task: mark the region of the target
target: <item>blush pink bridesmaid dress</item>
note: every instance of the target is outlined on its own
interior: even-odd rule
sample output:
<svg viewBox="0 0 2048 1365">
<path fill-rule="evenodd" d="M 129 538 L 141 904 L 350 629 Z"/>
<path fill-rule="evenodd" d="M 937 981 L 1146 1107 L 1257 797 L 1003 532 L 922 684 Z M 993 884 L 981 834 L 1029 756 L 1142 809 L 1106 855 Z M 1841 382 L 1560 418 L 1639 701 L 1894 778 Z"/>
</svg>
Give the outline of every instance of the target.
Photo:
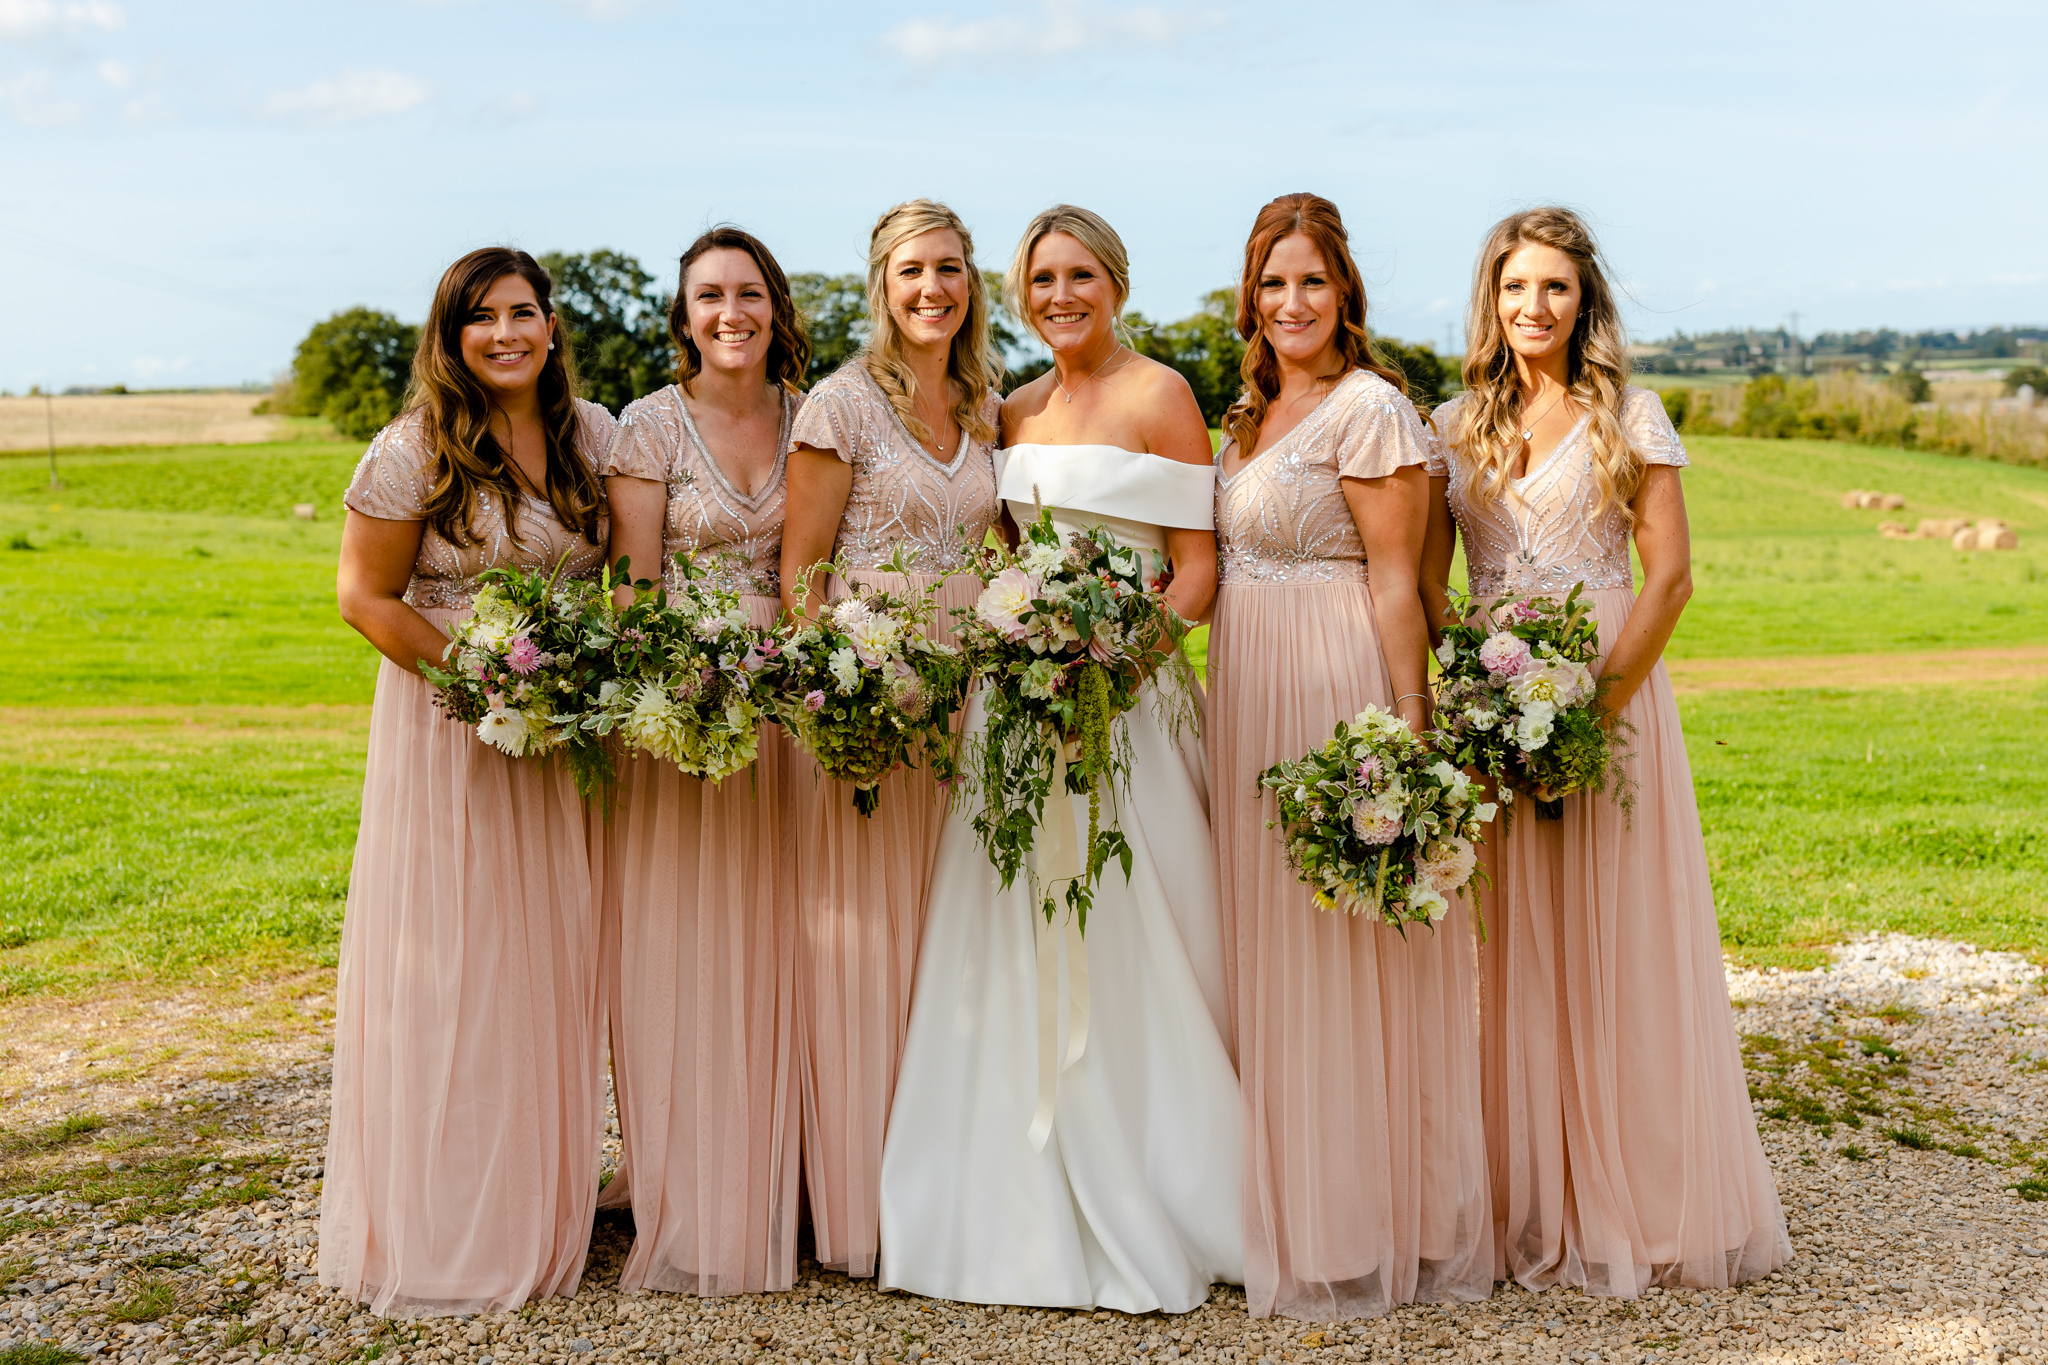
<svg viewBox="0 0 2048 1365">
<path fill-rule="evenodd" d="M 946 794 L 927 770 L 897 771 L 881 781 L 879 807 L 871 818 L 855 811 L 849 785 L 821 778 L 814 763 L 799 760 L 791 807 L 798 832 L 798 1027 L 805 1172 L 817 1261 L 828 1268 L 862 1278 L 876 1273 L 883 1139 L 905 1041 L 909 1006 L 934 858 L 947 807 Z M 937 634 L 951 640 L 951 609 L 972 605 L 982 585 L 966 568 L 965 546 L 978 545 L 1000 514 L 992 444 L 963 435 L 950 458 L 935 457 L 914 439 L 858 357 L 811 390 L 790 442 L 834 453 L 853 467 L 853 482 L 834 547 L 859 582 L 884 589 L 939 587 Z M 919 552 L 911 574 L 878 569 L 902 545 Z M 1001 401 L 991 394 L 984 415 L 995 426 Z M 845 587 L 834 580 L 827 596 L 842 596 Z"/>
<path fill-rule="evenodd" d="M 433 1315 L 512 1310 L 531 1297 L 574 1294 L 583 1268 L 594 1210 L 603 1104 L 597 927 L 584 803 L 560 762 L 508 758 L 434 706 L 430 686 L 386 659 L 376 681 L 360 825 L 340 946 L 330 1128 L 319 1230 L 319 1279 L 380 1314 Z M 496 565 L 555 566 L 584 577 L 601 567 L 604 547 L 561 525 L 546 502 L 528 497 L 509 507 L 488 494 L 479 502 L 474 543 L 455 546 L 428 528 L 404 599 L 443 629 L 466 616 L 479 573 Z M 343 499 L 351 511 L 382 520 L 419 521 L 437 465 L 418 414 L 405 414 L 377 435 Z M 578 402 L 578 454 L 595 466 L 610 442 L 613 420 L 600 406 Z"/>
<path fill-rule="evenodd" d="M 714 785 L 686 775 L 667 759 L 637 753 L 621 762 L 618 804 L 602 837 L 605 986 L 624 1159 L 602 1202 L 632 1208 L 636 1238 L 621 1275 L 622 1288 L 716 1295 L 788 1289 L 794 1281 L 798 1199 L 799 1118 L 794 1013 L 796 831 L 785 815 L 792 765 L 800 758 L 779 726 L 766 725 L 754 767 Z M 772 627 L 779 614 L 779 570 L 788 436 L 803 398 L 786 392 L 780 450 L 771 481 L 751 495 L 741 493 L 703 441 L 680 389 L 672 385 L 625 407 L 604 473 L 662 482 L 667 490 L 662 572 L 672 589 L 682 580 L 673 556 L 687 550 L 717 585 L 735 592 L 753 624 Z M 650 577 L 655 566 L 635 565 L 635 577 Z"/>
<path fill-rule="evenodd" d="M 1636 788 L 1632 818 L 1603 796 L 1567 796 L 1561 820 L 1541 820 L 1527 803 L 1505 836 L 1491 831 L 1484 851 L 1493 879 L 1481 966 L 1485 1107 L 1498 1248 L 1495 1274 L 1536 1290 L 1559 1283 L 1597 1294 L 1632 1296 L 1651 1284 L 1720 1287 L 1767 1275 L 1791 1254 L 1775 1185 L 1755 1128 L 1723 971 L 1715 908 L 1682 732 L 1668 675 L 1660 662 L 1621 713 L 1633 730 L 1627 768 Z M 1634 603 L 1627 518 L 1599 510 L 1586 418 L 1502 498 L 1476 502 L 1466 495 L 1458 452 L 1444 448 L 1431 473 L 1446 477 L 1475 595 L 1564 594 L 1581 582 L 1610 650 Z M 1632 386 L 1623 393 L 1622 430 L 1649 464 L 1682 467 L 1688 460 L 1656 394 Z M 1436 413 L 1438 431 L 1455 432 L 1459 399 Z"/>
<path fill-rule="evenodd" d="M 1376 478 L 1428 461 L 1435 439 L 1409 402 L 1377 375 L 1351 371 L 1295 429 L 1233 474 L 1234 445 L 1220 452 L 1216 518 L 1220 580 L 1210 641 L 1209 748 L 1214 826 L 1244 1119 L 1244 1275 L 1250 1313 L 1329 1322 L 1380 1314 L 1403 1302 L 1483 1300 L 1490 1292 L 1493 1260 L 1480 1103 L 1473 923 L 1461 902 L 1431 931 L 1319 910 L 1287 863 L 1260 771 L 1328 741 L 1337 722 L 1395 702 L 1367 585 L 1368 564 L 1339 480 Z"/>
</svg>

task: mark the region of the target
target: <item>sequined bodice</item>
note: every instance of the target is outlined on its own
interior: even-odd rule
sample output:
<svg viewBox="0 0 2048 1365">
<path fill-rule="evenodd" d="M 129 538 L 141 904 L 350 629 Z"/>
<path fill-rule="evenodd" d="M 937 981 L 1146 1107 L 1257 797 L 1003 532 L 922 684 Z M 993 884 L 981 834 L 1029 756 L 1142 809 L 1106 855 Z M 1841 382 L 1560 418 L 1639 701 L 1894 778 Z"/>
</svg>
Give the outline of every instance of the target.
<svg viewBox="0 0 2048 1365">
<path fill-rule="evenodd" d="M 813 388 L 791 431 L 790 443 L 834 452 L 853 467 L 853 480 L 834 547 L 853 570 L 876 570 L 902 545 L 918 551 L 915 566 L 918 573 L 945 574 L 966 568 L 965 545 L 978 544 L 999 514 L 992 443 L 974 440 L 963 432 L 951 460 L 941 461 L 913 439 L 858 357 Z M 985 414 L 994 426 L 1001 401 L 991 393 Z"/>
<path fill-rule="evenodd" d="M 1359 369 L 1345 376 L 1302 423 L 1234 473 L 1226 473 L 1238 456 L 1233 442 L 1219 452 L 1215 519 L 1220 583 L 1233 585 L 1365 581 L 1365 552 L 1339 480 L 1380 478 L 1402 467 L 1425 464 L 1434 449 L 1434 437 L 1411 403 L 1383 378 Z"/>
<path fill-rule="evenodd" d="M 776 463 L 769 483 L 752 496 L 741 493 L 708 450 L 678 386 L 672 385 L 628 405 L 623 411 L 603 472 L 665 483 L 667 492 L 663 537 L 664 582 L 675 589 L 683 578 L 673 556 L 686 550 L 715 586 L 740 594 L 773 598 L 779 596 L 779 558 L 786 508 L 785 467 L 793 423 L 804 399 L 785 392 Z"/>
<path fill-rule="evenodd" d="M 566 560 L 564 575 L 574 578 L 592 576 L 603 566 L 607 530 L 602 516 L 596 542 L 561 524 L 548 501 L 524 495 L 511 504 L 488 491 L 479 496 L 468 543 L 456 544 L 426 525 L 404 601 L 417 608 L 467 609 L 483 572 L 493 567 L 552 568 Z M 437 459 L 426 438 L 423 415 L 416 411 L 401 415 L 377 434 L 359 465 L 343 500 L 348 509 L 382 520 L 423 521 L 425 505 L 436 476 Z M 577 400 L 576 453 L 596 469 L 610 442 L 615 420 L 599 405 Z"/>
<path fill-rule="evenodd" d="M 1445 440 L 1431 473 L 1448 475 L 1448 500 L 1464 546 L 1471 590 L 1479 595 L 1562 593 L 1581 582 L 1590 590 L 1632 588 L 1628 519 L 1618 507 L 1601 511 L 1586 417 L 1527 475 L 1510 481 L 1503 497 L 1473 501 L 1465 491 L 1466 466 L 1451 443 L 1465 400 L 1462 396 L 1437 410 L 1436 425 Z M 1620 424 L 1629 441 L 1648 463 L 1683 467 L 1689 461 L 1656 393 L 1632 386 L 1624 390 Z"/>
</svg>

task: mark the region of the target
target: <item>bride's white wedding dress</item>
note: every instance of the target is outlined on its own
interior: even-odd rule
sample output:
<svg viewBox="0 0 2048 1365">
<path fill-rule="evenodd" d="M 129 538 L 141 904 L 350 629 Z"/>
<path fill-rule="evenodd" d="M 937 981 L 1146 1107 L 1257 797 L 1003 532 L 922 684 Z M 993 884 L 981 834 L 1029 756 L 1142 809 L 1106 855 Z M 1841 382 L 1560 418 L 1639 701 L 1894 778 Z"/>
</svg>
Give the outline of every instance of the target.
<svg viewBox="0 0 2048 1365">
<path fill-rule="evenodd" d="M 1149 700 L 1127 716 L 1134 756 L 1130 795 L 1118 798 L 1120 825 L 1135 855 L 1128 885 L 1114 860 L 1101 879 L 1083 941 L 1065 925 L 1046 930 L 1024 875 L 1006 892 L 972 831 L 967 801 L 957 802 L 938 844 L 905 1047 L 881 1164 L 881 1285 L 933 1297 L 981 1303 L 1183 1312 L 1203 1304 L 1212 1282 L 1242 1282 L 1241 1101 L 1228 1039 L 1227 1001 L 1202 748 L 1194 733 L 1171 736 Z M 1030 523 L 1041 501 L 1064 533 L 1102 523 L 1126 546 L 1164 553 L 1166 526 L 1208 529 L 1213 521 L 1213 470 L 1112 447 L 1019 445 L 998 452 L 999 488 L 1019 526 Z M 1039 1030 L 1049 1007 L 1056 1078 L 1041 1091 Z M 1070 813 L 1085 839 L 1086 797 L 1051 797 L 1046 819 Z M 1042 946 L 1058 977 L 1042 1001 L 1038 968 Z M 970 703 L 966 724 L 981 724 L 980 702 Z M 1067 1056 L 1076 1033 L 1085 1038 L 1079 1058 Z"/>
</svg>

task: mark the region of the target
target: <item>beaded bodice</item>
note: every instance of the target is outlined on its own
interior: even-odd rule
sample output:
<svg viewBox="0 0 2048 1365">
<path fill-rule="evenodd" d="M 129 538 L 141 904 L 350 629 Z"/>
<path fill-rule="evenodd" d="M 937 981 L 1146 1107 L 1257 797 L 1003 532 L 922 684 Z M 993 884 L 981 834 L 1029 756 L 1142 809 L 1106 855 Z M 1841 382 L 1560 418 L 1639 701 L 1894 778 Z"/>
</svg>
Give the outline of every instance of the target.
<svg viewBox="0 0 2048 1365">
<path fill-rule="evenodd" d="M 509 566 L 552 570 L 566 559 L 563 574 L 574 579 L 594 575 L 603 564 L 607 529 L 601 516 L 597 541 L 586 539 L 580 531 L 562 525 L 548 501 L 525 494 L 511 503 L 488 491 L 478 495 L 471 540 L 457 545 L 425 525 L 412 576 L 402 600 L 417 608 L 467 609 L 484 570 Z M 436 477 L 437 458 L 426 438 L 424 414 L 417 411 L 402 414 L 378 433 L 361 460 L 342 501 L 351 510 L 380 520 L 423 521 L 425 505 Z M 615 423 L 608 411 L 596 404 L 577 399 L 576 454 L 596 469 L 610 442 Z"/>
<path fill-rule="evenodd" d="M 785 391 L 777 457 L 770 482 L 751 496 L 741 493 L 709 451 L 678 387 L 673 384 L 628 405 L 620 415 L 617 431 L 603 467 L 605 473 L 665 483 L 667 496 L 663 533 L 663 578 L 672 590 L 683 580 L 673 556 L 686 551 L 714 586 L 739 594 L 773 598 L 779 595 L 779 559 L 786 508 L 786 464 L 792 426 L 804 399 Z"/>
<path fill-rule="evenodd" d="M 830 451 L 853 467 L 852 484 L 834 546 L 852 570 L 877 570 L 901 545 L 917 550 L 916 573 L 946 575 L 967 567 L 965 545 L 977 545 L 999 515 L 992 442 L 977 441 L 964 432 L 950 461 L 929 454 L 912 436 L 858 357 L 818 384 L 810 393 L 793 426 L 789 444 Z M 1001 400 L 991 393 L 984 414 L 994 427 Z"/>
<path fill-rule="evenodd" d="M 1339 481 L 1343 478 L 1377 479 L 1406 466 L 1426 464 L 1434 449 L 1434 437 L 1411 403 L 1384 379 L 1367 371 L 1355 370 L 1343 377 L 1307 418 L 1260 455 L 1230 473 L 1238 448 L 1228 441 L 1218 455 L 1215 523 L 1220 584 L 1233 585 L 1365 581 L 1365 551 Z"/>
<path fill-rule="evenodd" d="M 1436 427 L 1445 438 L 1431 474 L 1448 477 L 1448 500 L 1463 541 L 1471 590 L 1480 595 L 1562 593 L 1582 582 L 1588 590 L 1632 588 L 1628 517 L 1618 507 L 1601 511 L 1586 417 L 1527 475 L 1510 481 L 1502 497 L 1472 500 L 1464 488 L 1467 468 L 1451 443 L 1465 400 L 1462 396 L 1437 409 Z M 1657 393 L 1631 386 L 1623 392 L 1621 426 L 1631 445 L 1652 465 L 1685 466 L 1689 461 Z"/>
</svg>

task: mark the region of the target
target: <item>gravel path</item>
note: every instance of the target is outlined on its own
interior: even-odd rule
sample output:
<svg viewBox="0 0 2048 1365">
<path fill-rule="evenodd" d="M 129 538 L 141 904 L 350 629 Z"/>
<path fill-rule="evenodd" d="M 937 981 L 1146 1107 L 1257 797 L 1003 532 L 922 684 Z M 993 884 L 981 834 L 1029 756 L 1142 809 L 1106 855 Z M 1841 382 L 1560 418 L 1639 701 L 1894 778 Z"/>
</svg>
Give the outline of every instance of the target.
<svg viewBox="0 0 2048 1365">
<path fill-rule="evenodd" d="M 64 1358 L 40 1346 L 146 1365 L 200 1359 L 455 1361 L 509 1365 L 595 1361 L 1152 1361 L 1493 1360 L 1595 1364 L 1650 1360 L 1962 1360 L 2048 1357 L 2048 1204 L 2021 1195 L 2048 1196 L 2048 977 L 2018 957 L 1897 936 L 1854 943 L 1822 972 L 1730 971 L 1763 1130 L 1790 1218 L 1796 1258 L 1765 1283 L 1728 1292 L 1653 1291 L 1634 1303 L 1505 1288 L 1483 1305 L 1405 1308 L 1377 1321 L 1324 1329 L 1246 1318 L 1242 1293 L 1219 1289 L 1202 1309 L 1179 1317 L 983 1309 L 886 1294 L 807 1265 L 793 1293 L 710 1301 L 618 1292 L 615 1280 L 631 1235 L 623 1222 L 600 1221 L 582 1293 L 511 1314 L 416 1322 L 379 1321 L 321 1291 L 313 1278 L 316 1199 L 326 1106 L 324 1063 L 308 1059 L 231 1085 L 193 1079 L 104 1127 L 76 1117 L 10 1149 L 0 1178 L 0 1365 L 45 1365 Z"/>
</svg>

